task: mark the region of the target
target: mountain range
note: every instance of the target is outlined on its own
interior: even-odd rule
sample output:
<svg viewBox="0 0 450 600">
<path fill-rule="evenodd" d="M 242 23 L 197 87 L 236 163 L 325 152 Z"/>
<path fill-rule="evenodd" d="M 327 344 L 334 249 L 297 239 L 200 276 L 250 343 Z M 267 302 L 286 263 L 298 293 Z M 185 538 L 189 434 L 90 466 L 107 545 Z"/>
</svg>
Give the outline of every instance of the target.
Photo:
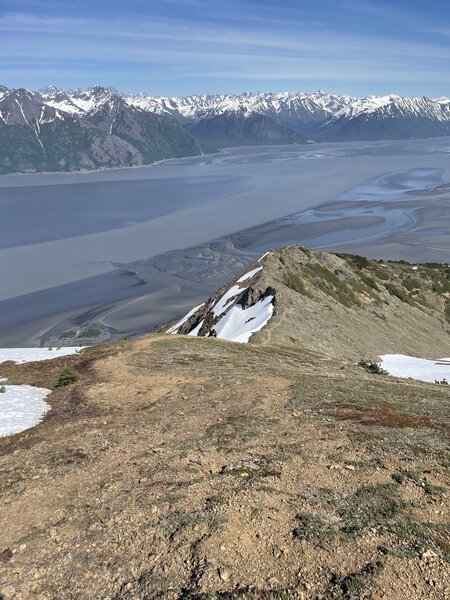
<svg viewBox="0 0 450 600">
<path fill-rule="evenodd" d="M 319 90 L 309 94 L 301 92 L 206 95 L 179 97 L 155 97 L 143 94 L 127 95 L 110 88 L 95 86 L 86 90 L 65 90 L 52 86 L 36 91 L 0 87 L 0 173 L 31 171 L 66 171 L 143 165 L 163 159 L 197 155 L 230 146 L 303 143 L 307 142 L 420 138 L 450 135 L 450 98 L 405 97 L 393 95 L 360 98 L 330 94 Z"/>
</svg>

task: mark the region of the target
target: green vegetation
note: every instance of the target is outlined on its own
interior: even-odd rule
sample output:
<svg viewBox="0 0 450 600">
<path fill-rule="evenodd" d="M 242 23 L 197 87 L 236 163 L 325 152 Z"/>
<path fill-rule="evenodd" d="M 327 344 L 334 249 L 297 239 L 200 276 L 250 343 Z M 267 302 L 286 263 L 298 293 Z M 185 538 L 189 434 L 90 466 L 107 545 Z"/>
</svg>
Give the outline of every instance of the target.
<svg viewBox="0 0 450 600">
<path fill-rule="evenodd" d="M 80 332 L 78 335 L 79 338 L 90 338 L 101 337 L 102 333 L 101 330 L 94 328 L 91 327 Z"/>
<path fill-rule="evenodd" d="M 391 295 L 396 297 L 398 298 L 403 302 L 408 302 L 409 298 L 407 293 L 402 289 L 396 285 L 395 285 L 391 283 L 387 283 L 383 285 Z"/>
<path fill-rule="evenodd" d="M 368 563 L 359 571 L 354 572 L 344 576 L 339 576 L 335 575 L 332 579 L 332 583 L 340 588 L 345 595 L 346 598 L 353 598 L 360 597 L 359 594 L 364 591 L 367 587 L 369 579 L 379 574 L 383 569 L 384 565 L 382 561 L 377 561 L 374 563 Z"/>
<path fill-rule="evenodd" d="M 380 364 L 375 362 L 364 360 L 366 359 L 362 359 L 358 362 L 358 366 L 362 367 L 369 372 L 374 374 L 385 375 L 389 375 L 388 371 L 382 368 Z"/>
<path fill-rule="evenodd" d="M 58 378 L 56 385 L 56 387 L 62 387 L 70 385 L 76 382 L 77 378 L 77 377 L 74 371 L 67 367 L 64 367 L 61 371 Z"/>
<path fill-rule="evenodd" d="M 61 339 L 70 339 L 76 337 L 77 333 L 77 330 L 74 329 L 63 332 L 59 337 Z"/>
<path fill-rule="evenodd" d="M 448 322 L 449 324 L 450 322 L 450 302 L 449 300 L 446 304 L 445 309 L 445 315 Z"/>
<path fill-rule="evenodd" d="M 290 271 L 286 275 L 285 283 L 289 288 L 299 293 L 307 296 L 308 295 L 303 279 L 297 274 Z"/>
<path fill-rule="evenodd" d="M 421 282 L 414 278 L 408 276 L 407 278 L 402 281 L 403 285 L 408 291 L 419 290 L 420 290 L 422 286 Z"/>
<path fill-rule="evenodd" d="M 432 496 L 435 495 L 442 495 L 444 492 L 444 488 L 430 484 L 424 475 L 417 471 L 412 470 L 412 471 L 402 470 L 392 475 L 393 480 L 398 483 L 402 484 L 409 480 L 416 484 L 419 487 L 427 494 Z"/>
<path fill-rule="evenodd" d="M 368 268 L 372 263 L 365 257 L 357 255 L 344 253 L 336 253 L 337 256 L 345 260 L 355 267 L 359 269 Z"/>
<path fill-rule="evenodd" d="M 312 284 L 322 291 L 348 308 L 355 306 L 361 306 L 353 290 L 348 284 L 341 280 L 337 274 L 316 262 L 311 262 L 304 265 L 304 271 L 311 276 Z"/>
<path fill-rule="evenodd" d="M 365 285 L 377 291 L 379 290 L 379 288 L 375 280 L 371 277 L 364 274 L 361 274 L 360 276 Z"/>
<path fill-rule="evenodd" d="M 298 526 L 293 530 L 292 534 L 296 539 L 315 540 L 322 542 L 328 538 L 336 534 L 336 527 L 326 523 L 316 514 L 303 514 L 295 516 L 298 522 Z"/>
</svg>

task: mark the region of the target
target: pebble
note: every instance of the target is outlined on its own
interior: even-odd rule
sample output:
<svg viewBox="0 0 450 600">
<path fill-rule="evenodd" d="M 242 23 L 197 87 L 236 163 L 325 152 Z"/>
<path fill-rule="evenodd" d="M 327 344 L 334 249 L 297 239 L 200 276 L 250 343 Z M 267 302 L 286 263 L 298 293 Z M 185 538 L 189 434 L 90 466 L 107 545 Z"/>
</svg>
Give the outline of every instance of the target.
<svg viewBox="0 0 450 600">
<path fill-rule="evenodd" d="M 345 469 L 353 471 L 357 470 L 356 469 L 354 465 L 352 465 L 346 464 L 345 467 Z"/>
<path fill-rule="evenodd" d="M 218 569 L 218 573 L 221 580 L 225 582 L 229 580 L 231 575 L 231 574 L 228 568 L 224 567 L 222 567 Z"/>
<path fill-rule="evenodd" d="M 421 556 L 421 560 L 425 560 L 425 561 L 431 558 L 433 558 L 437 556 L 435 552 L 433 550 L 429 549 L 427 549 L 427 550 L 423 552 Z"/>
</svg>

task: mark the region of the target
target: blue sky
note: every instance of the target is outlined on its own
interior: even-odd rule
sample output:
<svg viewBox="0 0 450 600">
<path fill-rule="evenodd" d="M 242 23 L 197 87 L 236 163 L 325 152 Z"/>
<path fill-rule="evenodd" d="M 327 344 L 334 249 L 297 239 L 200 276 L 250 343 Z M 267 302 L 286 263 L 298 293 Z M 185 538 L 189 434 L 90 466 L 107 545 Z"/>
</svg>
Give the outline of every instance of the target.
<svg viewBox="0 0 450 600">
<path fill-rule="evenodd" d="M 127 92 L 144 92 L 154 95 L 179 95 L 250 91 L 314 90 L 318 89 L 361 96 L 394 92 L 402 94 L 435 96 L 450 95 L 450 7 L 447 1 L 399 0 L 384 3 L 373 0 L 257 0 L 76 0 L 0 0 L 0 82 L 7 86 L 37 88 L 52 83 L 66 88 L 85 87 L 96 84 L 112 86 Z"/>
</svg>

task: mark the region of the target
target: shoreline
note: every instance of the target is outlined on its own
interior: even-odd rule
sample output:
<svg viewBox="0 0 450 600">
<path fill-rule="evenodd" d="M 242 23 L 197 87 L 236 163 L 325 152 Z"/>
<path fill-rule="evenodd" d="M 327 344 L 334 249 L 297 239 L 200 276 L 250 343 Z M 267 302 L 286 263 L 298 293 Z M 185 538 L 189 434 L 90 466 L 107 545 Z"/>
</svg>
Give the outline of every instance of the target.
<svg viewBox="0 0 450 600">
<path fill-rule="evenodd" d="M 51 241 L 0 250 L 0 276 L 10 297 L 0 300 L 0 345 L 37 344 L 59 328 L 84 327 L 101 320 L 110 337 L 134 336 L 152 329 L 156 324 L 174 319 L 202 300 L 246 265 L 270 248 L 296 243 L 331 251 L 342 251 L 380 258 L 449 263 L 450 217 L 445 195 L 450 177 L 447 156 L 436 154 L 370 155 L 348 156 L 311 161 L 291 159 L 293 146 L 284 146 L 284 154 L 267 147 L 253 149 L 251 153 L 223 153 L 205 167 L 184 161 L 167 169 L 182 193 L 186 194 L 185 177 L 191 182 L 197 174 L 206 181 L 204 192 L 210 200 L 205 204 L 185 206 L 135 225 Z M 216 179 L 225 177 L 246 177 L 245 187 L 218 200 Z M 448 236 L 436 232 L 448 228 Z M 407 212 L 415 219 L 411 225 Z"/>
</svg>

